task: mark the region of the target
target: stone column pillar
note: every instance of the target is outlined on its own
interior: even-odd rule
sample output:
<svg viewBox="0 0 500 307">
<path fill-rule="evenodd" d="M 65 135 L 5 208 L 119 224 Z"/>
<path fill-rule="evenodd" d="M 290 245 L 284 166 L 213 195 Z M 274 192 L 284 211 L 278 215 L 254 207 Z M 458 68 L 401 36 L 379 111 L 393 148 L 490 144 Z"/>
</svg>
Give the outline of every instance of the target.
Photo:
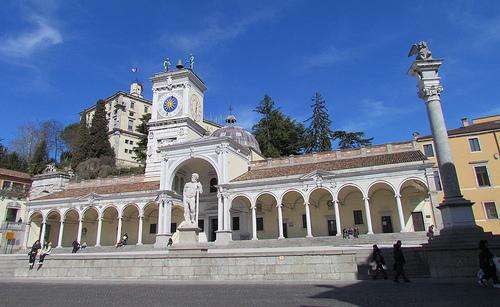
<svg viewBox="0 0 500 307">
<path fill-rule="evenodd" d="M 282 204 L 278 204 L 277 206 L 278 214 L 278 224 L 279 234 L 278 239 L 284 239 L 283 230 L 283 223 L 282 208 Z"/>
<path fill-rule="evenodd" d="M 143 243 L 142 244 L 143 227 L 143 216 L 141 215 L 137 218 L 139 219 L 138 232 L 138 236 L 137 245 L 142 245 Z"/>
<path fill-rule="evenodd" d="M 222 231 L 224 228 L 224 209 L 222 197 L 222 195 L 220 192 L 217 194 L 218 200 L 218 231 Z"/>
<path fill-rule="evenodd" d="M 97 233 L 96 242 L 95 246 L 97 247 L 101 246 L 101 242 L 102 224 L 103 219 L 102 217 L 98 217 L 98 224 Z"/>
<path fill-rule="evenodd" d="M 161 235 L 164 233 L 163 230 L 163 221 L 164 223 L 163 214 L 163 203 L 164 202 L 160 201 L 158 203 L 158 213 L 157 230 L 157 235 Z"/>
<path fill-rule="evenodd" d="M 307 233 L 306 237 L 311 238 L 313 237 L 312 232 L 311 219 L 310 214 L 310 210 L 309 203 L 306 202 L 305 204 L 306 218 L 306 225 Z"/>
<path fill-rule="evenodd" d="M 366 216 L 367 223 L 368 229 L 368 234 L 373 234 L 373 230 L 372 225 L 370 207 L 369 202 L 369 198 L 365 197 L 367 198 L 364 198 L 364 204 Z"/>
<path fill-rule="evenodd" d="M 334 200 L 333 202 L 334 206 L 335 217 L 337 234 L 335 235 L 340 236 L 342 235 L 342 233 L 341 222 L 339 209 L 338 200 Z"/>
<path fill-rule="evenodd" d="M 252 218 L 252 240 L 258 240 L 257 234 L 257 230 L 256 213 L 256 204 L 252 204 L 251 208 Z"/>
<path fill-rule="evenodd" d="M 482 228 L 476 225 L 471 207 L 473 203 L 462 196 L 456 171 L 452 158 L 445 121 L 442 111 L 440 99 L 440 95 L 443 90 L 438 73 L 442 60 L 432 58 L 427 46 L 424 42 L 414 45 L 417 50 L 417 59 L 412 65 L 409 71 L 411 75 L 416 77 L 418 85 L 418 96 L 425 101 L 429 121 L 434 143 L 437 161 L 438 163 L 444 196 L 443 202 L 439 205 L 442 215 L 444 227 L 441 233 L 452 232 L 455 230 L 459 232 L 477 231 L 482 232 Z"/>
<path fill-rule="evenodd" d="M 223 198 L 224 208 L 224 230 L 227 231 L 231 231 L 230 214 L 230 207 L 229 198 L 228 196 L 224 196 Z"/>
<path fill-rule="evenodd" d="M 163 225 L 164 229 L 163 230 L 163 234 L 165 234 L 170 237 L 171 233 L 171 216 L 172 208 L 173 204 L 171 200 L 169 200 L 165 202 L 163 210 L 163 214 L 164 218 L 163 221 Z"/>
<path fill-rule="evenodd" d="M 25 232 L 24 236 L 24 240 L 23 245 L 24 245 L 26 249 L 30 247 L 28 245 L 30 230 L 31 232 L 31 223 L 29 220 L 26 224 Z"/>
<path fill-rule="evenodd" d="M 42 222 L 40 234 L 40 243 L 43 248 L 45 241 L 46 222 L 45 218 Z"/>
<path fill-rule="evenodd" d="M 119 242 L 121 238 L 122 226 L 122 218 L 120 215 L 118 218 L 118 224 L 116 238 L 116 243 L 118 243 Z"/>
<path fill-rule="evenodd" d="M 403 210 L 401 200 L 401 196 L 396 194 L 395 196 L 396 200 L 398 213 L 400 224 L 400 232 L 406 232 L 405 229 L 405 224 Z"/>
<path fill-rule="evenodd" d="M 57 248 L 61 248 L 62 246 L 62 242 L 64 226 L 64 221 L 65 220 L 61 219 L 60 224 L 58 238 Z"/>
<path fill-rule="evenodd" d="M 82 231 L 83 222 L 81 218 L 79 218 L 78 230 L 77 237 L 77 242 L 80 243 L 81 243 L 81 239 Z"/>
</svg>

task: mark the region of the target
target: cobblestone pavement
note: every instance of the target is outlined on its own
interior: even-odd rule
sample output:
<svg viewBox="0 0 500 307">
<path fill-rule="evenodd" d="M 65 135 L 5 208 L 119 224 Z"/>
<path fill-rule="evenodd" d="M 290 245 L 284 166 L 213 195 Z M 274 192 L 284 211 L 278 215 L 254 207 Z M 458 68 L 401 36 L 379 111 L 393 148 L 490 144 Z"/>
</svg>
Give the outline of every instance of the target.
<svg viewBox="0 0 500 307">
<path fill-rule="evenodd" d="M 500 290 L 491 288 L 487 289 L 481 288 L 470 281 L 437 281 L 430 279 L 419 279 L 409 283 L 397 283 L 382 280 L 332 284 L 308 282 L 304 283 L 295 282 L 253 283 L 205 282 L 201 283 L 165 282 L 90 281 L 32 280 L 0 280 L 0 306 L 140 306 L 144 307 L 159 306 L 324 306 L 446 306 L 497 306 Z"/>
</svg>

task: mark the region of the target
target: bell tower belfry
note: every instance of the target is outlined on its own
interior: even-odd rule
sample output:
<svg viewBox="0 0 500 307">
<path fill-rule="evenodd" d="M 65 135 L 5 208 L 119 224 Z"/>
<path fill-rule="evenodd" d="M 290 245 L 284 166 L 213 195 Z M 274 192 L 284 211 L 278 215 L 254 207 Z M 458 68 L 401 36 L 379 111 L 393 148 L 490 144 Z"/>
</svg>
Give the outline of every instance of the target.
<svg viewBox="0 0 500 307">
<path fill-rule="evenodd" d="M 146 164 L 146 176 L 151 177 L 159 176 L 160 159 L 156 150 L 161 147 L 198 139 L 207 134 L 207 130 L 203 127 L 203 117 L 204 93 L 207 89 L 204 83 L 196 74 L 193 69 L 194 65 L 194 59 L 191 54 L 189 61 L 189 67 L 184 67 L 182 60 L 179 60 L 175 68 L 171 68 L 170 62 L 168 58 L 163 61 L 164 71 L 151 77 L 153 93 L 151 119 L 149 122 L 149 129 Z"/>
</svg>

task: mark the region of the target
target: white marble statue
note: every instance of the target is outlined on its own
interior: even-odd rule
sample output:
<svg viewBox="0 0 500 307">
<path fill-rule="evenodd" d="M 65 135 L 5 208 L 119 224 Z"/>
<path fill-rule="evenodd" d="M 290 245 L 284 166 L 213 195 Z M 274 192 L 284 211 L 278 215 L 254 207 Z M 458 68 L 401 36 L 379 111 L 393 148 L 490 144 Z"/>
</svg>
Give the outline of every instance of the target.
<svg viewBox="0 0 500 307">
<path fill-rule="evenodd" d="M 198 221 L 199 201 L 199 195 L 203 192 L 201 183 L 198 181 L 199 177 L 198 173 L 193 173 L 191 177 L 191 181 L 186 183 L 184 186 L 183 193 L 184 218 L 184 224 L 189 224 L 196 227 L 198 226 L 197 219 Z"/>
</svg>

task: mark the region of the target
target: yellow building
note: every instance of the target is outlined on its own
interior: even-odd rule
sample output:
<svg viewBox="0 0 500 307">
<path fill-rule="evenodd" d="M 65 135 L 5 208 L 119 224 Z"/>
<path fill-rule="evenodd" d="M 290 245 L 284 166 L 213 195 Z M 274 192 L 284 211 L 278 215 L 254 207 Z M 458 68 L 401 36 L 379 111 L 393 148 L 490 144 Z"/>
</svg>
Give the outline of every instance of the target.
<svg viewBox="0 0 500 307">
<path fill-rule="evenodd" d="M 462 126 L 448 131 L 450 145 L 462 192 L 465 198 L 474 202 L 473 211 L 477 224 L 483 227 L 485 231 L 491 231 L 496 234 L 500 234 L 500 222 L 499 218 L 500 202 L 500 115 L 494 115 L 475 119 L 470 123 L 467 118 L 462 118 Z M 436 166 L 435 172 L 438 174 L 434 148 L 431 136 L 420 136 L 416 133 L 414 136 L 422 151 Z M 442 201 L 443 194 L 441 191 L 439 196 Z"/>
</svg>

